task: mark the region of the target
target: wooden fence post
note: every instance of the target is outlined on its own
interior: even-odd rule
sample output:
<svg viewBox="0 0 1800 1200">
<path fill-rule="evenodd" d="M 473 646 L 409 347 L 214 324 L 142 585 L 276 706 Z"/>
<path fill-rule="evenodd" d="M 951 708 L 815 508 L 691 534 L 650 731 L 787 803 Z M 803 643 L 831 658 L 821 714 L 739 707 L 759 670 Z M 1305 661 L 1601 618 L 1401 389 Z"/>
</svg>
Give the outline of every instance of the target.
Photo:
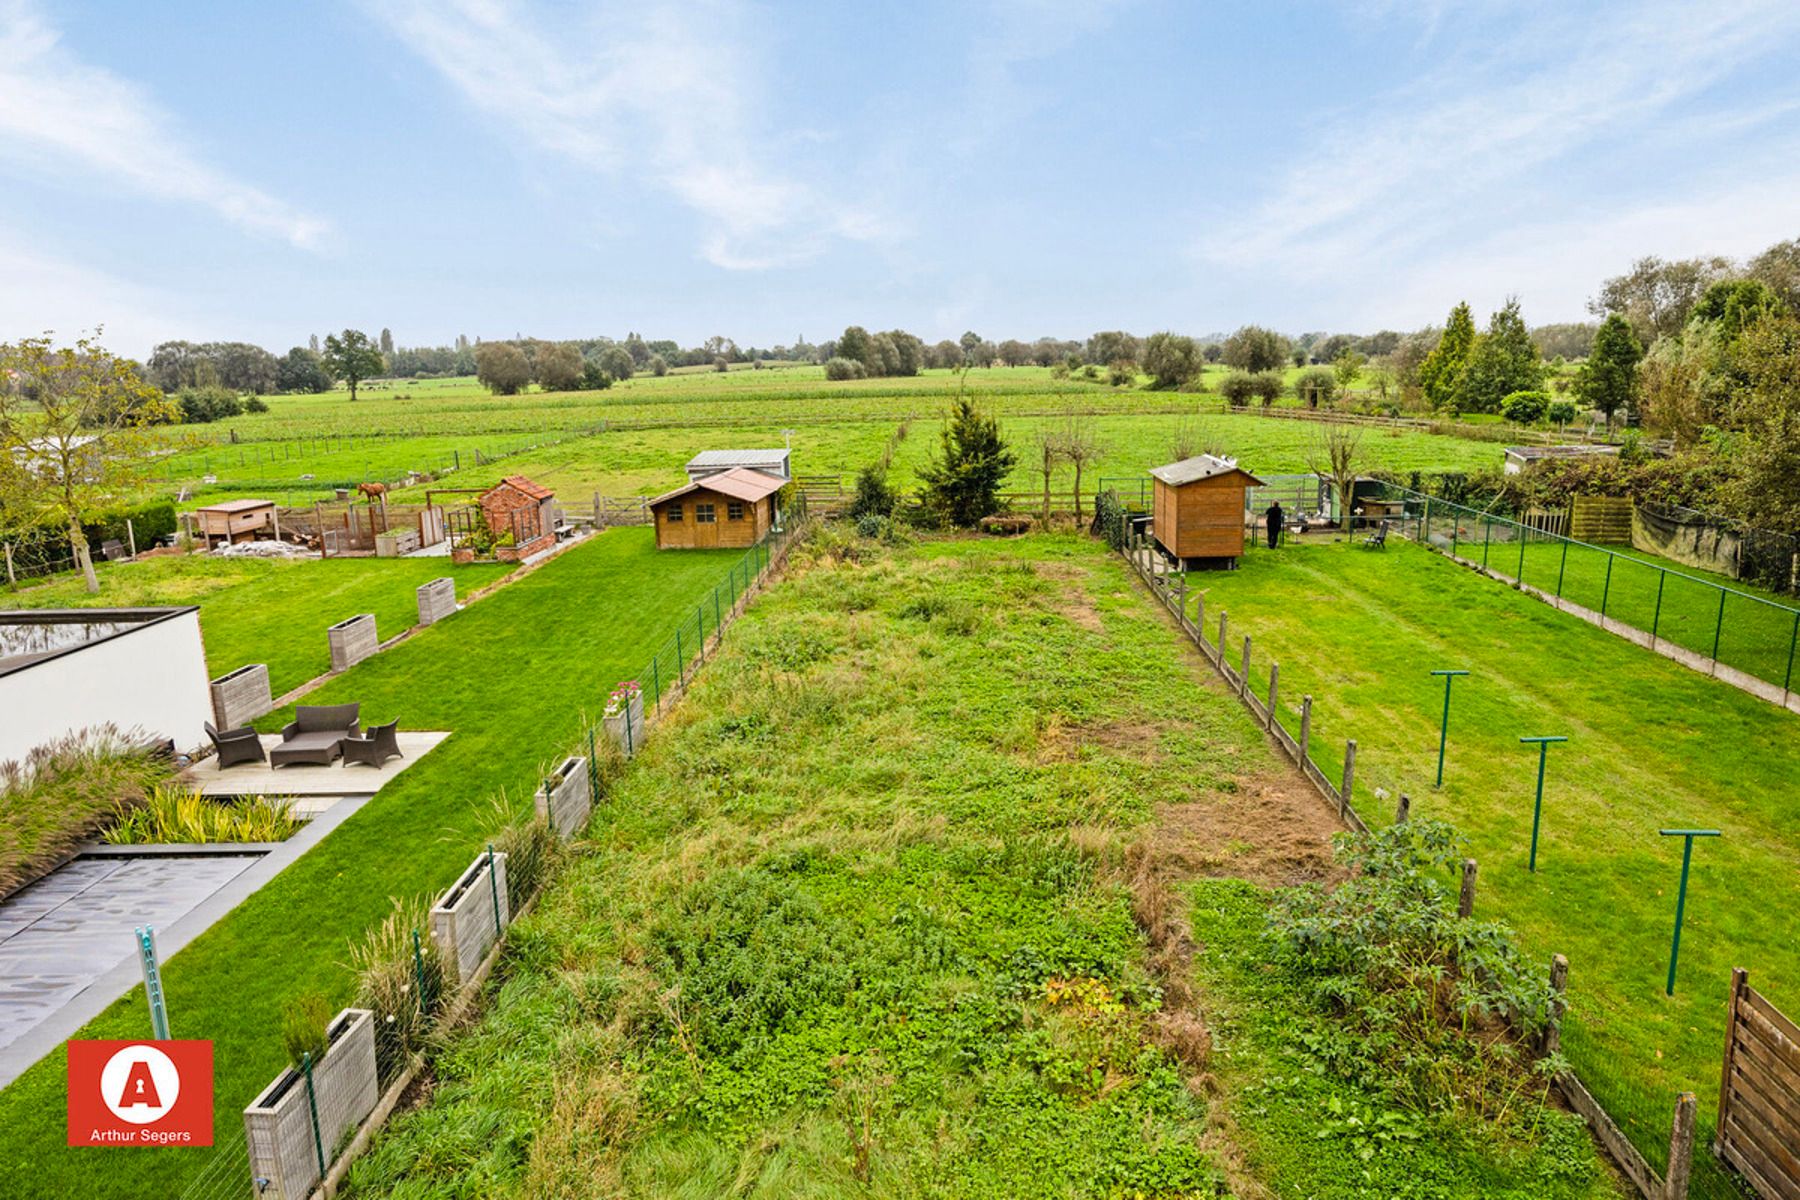
<svg viewBox="0 0 1800 1200">
<path fill-rule="evenodd" d="M 1558 1053 L 1560 1049 L 1561 1033 L 1561 1024 L 1566 1006 L 1563 998 L 1566 990 L 1569 965 L 1566 956 L 1559 953 L 1553 955 L 1549 979 L 1551 994 L 1547 1023 L 1541 1042 L 1541 1050 L 1546 1055 Z"/>
<path fill-rule="evenodd" d="M 4 547 L 4 553 L 9 586 L 16 585 L 16 576 L 15 572 L 12 546 L 11 542 L 5 542 Z"/>
<path fill-rule="evenodd" d="M 1272 729 L 1276 722 L 1276 710 L 1278 695 L 1278 685 L 1279 667 L 1278 663 L 1271 663 L 1267 711 L 1265 729 Z"/>
<path fill-rule="evenodd" d="M 1240 697 L 1247 696 L 1252 643 L 1251 637 L 1246 634 L 1243 639 L 1242 647 L 1239 691 Z"/>
<path fill-rule="evenodd" d="M 1410 813 L 1410 795 L 1401 792 L 1396 807 L 1395 824 L 1401 824 L 1408 820 Z"/>
<path fill-rule="evenodd" d="M 1219 629 L 1217 647 L 1218 645 L 1220 667 L 1224 668 L 1226 661 L 1223 657 L 1224 650 L 1227 643 L 1228 611 L 1221 609 L 1219 617 Z"/>
<path fill-rule="evenodd" d="M 1346 741 L 1345 755 L 1340 793 L 1340 817 L 1346 816 L 1351 806 L 1351 796 L 1353 787 L 1357 744 L 1353 738 Z"/>
<path fill-rule="evenodd" d="M 137 556 L 137 550 L 135 540 L 135 534 L 133 522 L 131 518 L 127 517 L 126 522 L 127 528 L 129 556 L 134 560 Z"/>
<path fill-rule="evenodd" d="M 1665 1176 L 1663 1200 L 1685 1200 L 1688 1194 L 1695 1126 L 1696 1098 L 1692 1092 L 1683 1092 L 1677 1100 L 1670 1136 L 1668 1166 Z"/>
<path fill-rule="evenodd" d="M 1308 760 L 1308 750 L 1310 735 L 1312 697 L 1308 694 L 1302 697 L 1300 732 L 1298 742 L 1298 763 L 1304 775 L 1305 766 Z"/>
<path fill-rule="evenodd" d="M 1469 918 L 1473 914 L 1478 867 L 1475 858 L 1464 859 L 1462 866 L 1462 879 L 1458 910 L 1459 918 Z"/>
<path fill-rule="evenodd" d="M 1204 643 L 1203 631 L 1205 618 L 1204 595 L 1198 595 L 1196 599 L 1196 605 L 1193 629 L 1194 635 L 1197 642 Z"/>
<path fill-rule="evenodd" d="M 1727 1036 L 1723 1064 L 1719 1104 L 1716 1113 L 1716 1132 L 1713 1145 L 1716 1153 L 1722 1140 L 1728 1114 L 1731 1108 L 1733 1063 L 1737 1041 L 1737 1028 L 1744 991 L 1747 985 L 1747 971 L 1741 968 L 1733 968 L 1731 975 L 1731 986 L 1727 1017 Z"/>
</svg>

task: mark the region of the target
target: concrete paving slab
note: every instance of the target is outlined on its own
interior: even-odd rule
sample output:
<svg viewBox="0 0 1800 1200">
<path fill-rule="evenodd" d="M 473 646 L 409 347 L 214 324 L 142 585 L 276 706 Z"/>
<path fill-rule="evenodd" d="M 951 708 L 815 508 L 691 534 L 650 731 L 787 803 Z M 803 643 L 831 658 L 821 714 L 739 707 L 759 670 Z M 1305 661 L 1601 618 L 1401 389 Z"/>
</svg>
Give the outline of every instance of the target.
<svg viewBox="0 0 1800 1200">
<path fill-rule="evenodd" d="M 272 767 L 268 763 L 236 765 L 220 770 L 215 756 L 204 760 L 189 770 L 199 790 L 205 795 L 275 795 L 301 797 L 336 797 L 374 794 L 451 735 L 446 732 L 398 732 L 397 739 L 403 758 L 389 759 L 381 768 L 339 762 L 324 766 L 301 764 Z M 262 735 L 265 751 L 281 745 L 280 735 Z"/>
</svg>

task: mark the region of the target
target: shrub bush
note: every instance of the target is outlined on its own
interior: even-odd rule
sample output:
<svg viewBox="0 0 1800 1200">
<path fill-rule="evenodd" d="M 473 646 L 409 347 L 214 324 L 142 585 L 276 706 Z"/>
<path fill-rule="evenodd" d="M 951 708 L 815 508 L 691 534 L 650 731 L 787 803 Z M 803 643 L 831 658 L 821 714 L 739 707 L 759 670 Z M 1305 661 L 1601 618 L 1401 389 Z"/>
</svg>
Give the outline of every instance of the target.
<svg viewBox="0 0 1800 1200">
<path fill-rule="evenodd" d="M 833 381 L 844 381 L 866 378 L 867 370 L 861 362 L 841 357 L 834 357 L 825 363 L 825 374 L 827 379 Z"/>
<path fill-rule="evenodd" d="M 1551 402 L 1549 394 L 1538 390 L 1523 390 L 1510 393 L 1502 400 L 1501 412 L 1506 420 L 1525 425 L 1535 424 L 1544 418 Z"/>
<path fill-rule="evenodd" d="M 1335 372 L 1322 366 L 1305 370 L 1296 380 L 1295 391 L 1300 402 L 1309 408 L 1318 408 L 1322 405 L 1329 405 L 1337 398 L 1338 386 Z"/>
<path fill-rule="evenodd" d="M 260 396 L 252 395 L 243 399 L 242 406 L 245 413 L 265 413 L 269 411 L 269 406 Z"/>
<path fill-rule="evenodd" d="M 1247 371 L 1231 371 L 1221 381 L 1218 389 L 1232 408 L 1246 408 L 1251 398 L 1257 394 L 1257 390 L 1254 377 Z"/>
<path fill-rule="evenodd" d="M 1416 817 L 1367 835 L 1338 835 L 1338 857 L 1353 873 L 1335 890 L 1312 884 L 1280 892 L 1271 911 L 1269 930 L 1275 958 L 1307 990 L 1322 1021 L 1299 1041 L 1328 1073 L 1419 1109 L 1465 1107 L 1492 1118 L 1527 1089 L 1543 1097 L 1559 1064 L 1551 1059 L 1534 1064 L 1519 1038 L 1530 1038 L 1546 1027 L 1552 999 L 1547 978 L 1523 961 L 1508 926 L 1459 916 L 1445 881 L 1460 862 L 1460 837 L 1442 821 Z"/>
<path fill-rule="evenodd" d="M 867 517 L 890 517 L 899 503 L 899 493 L 887 483 L 885 472 L 874 466 L 862 468 L 857 478 L 856 495 L 849 510 L 849 516 L 860 521 Z"/>
<path fill-rule="evenodd" d="M 243 402 L 238 393 L 230 389 L 214 386 L 183 389 L 177 395 L 176 399 L 184 424 L 208 423 L 225 418 L 241 415 L 244 410 Z"/>
<path fill-rule="evenodd" d="M 1117 387 L 1131 386 L 1135 384 L 1137 377 L 1137 365 L 1129 360 L 1118 360 L 1109 364 L 1107 378 L 1110 385 Z"/>
<path fill-rule="evenodd" d="M 1554 399 L 1547 405 L 1545 415 L 1549 421 L 1560 426 L 1565 426 L 1573 422 L 1578 414 L 1578 409 L 1574 402 L 1566 399 Z"/>
</svg>

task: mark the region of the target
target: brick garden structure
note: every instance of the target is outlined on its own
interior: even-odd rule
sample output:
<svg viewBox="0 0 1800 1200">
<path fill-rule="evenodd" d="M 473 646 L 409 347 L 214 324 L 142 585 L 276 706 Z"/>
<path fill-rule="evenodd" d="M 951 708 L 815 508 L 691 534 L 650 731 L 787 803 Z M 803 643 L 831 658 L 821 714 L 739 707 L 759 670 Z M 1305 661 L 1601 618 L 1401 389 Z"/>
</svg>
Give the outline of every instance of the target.
<svg viewBox="0 0 1800 1200">
<path fill-rule="evenodd" d="M 514 546 L 496 546 L 495 556 L 504 561 L 517 561 L 552 546 L 555 540 L 552 506 L 554 493 L 524 476 L 509 476 L 479 497 L 477 503 L 490 532 L 497 538 L 511 532 L 516 540 Z"/>
</svg>

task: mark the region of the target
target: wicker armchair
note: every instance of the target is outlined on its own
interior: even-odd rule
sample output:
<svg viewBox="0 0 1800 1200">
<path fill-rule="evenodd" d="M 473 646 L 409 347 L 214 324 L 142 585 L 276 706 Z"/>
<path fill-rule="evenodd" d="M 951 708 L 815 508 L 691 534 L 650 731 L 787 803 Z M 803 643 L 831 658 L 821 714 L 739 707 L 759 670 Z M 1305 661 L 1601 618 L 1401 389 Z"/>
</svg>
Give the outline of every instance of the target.
<svg viewBox="0 0 1800 1200">
<path fill-rule="evenodd" d="M 222 732 L 216 729 L 211 722 L 204 722 L 204 731 L 217 752 L 219 769 L 223 769 L 237 764 L 268 761 L 259 737 L 253 728 L 247 725 Z"/>
<path fill-rule="evenodd" d="M 367 727 L 362 737 L 346 737 L 341 744 L 344 764 L 360 763 L 379 768 L 390 757 L 404 757 L 397 744 L 397 719 L 383 725 Z"/>
</svg>

